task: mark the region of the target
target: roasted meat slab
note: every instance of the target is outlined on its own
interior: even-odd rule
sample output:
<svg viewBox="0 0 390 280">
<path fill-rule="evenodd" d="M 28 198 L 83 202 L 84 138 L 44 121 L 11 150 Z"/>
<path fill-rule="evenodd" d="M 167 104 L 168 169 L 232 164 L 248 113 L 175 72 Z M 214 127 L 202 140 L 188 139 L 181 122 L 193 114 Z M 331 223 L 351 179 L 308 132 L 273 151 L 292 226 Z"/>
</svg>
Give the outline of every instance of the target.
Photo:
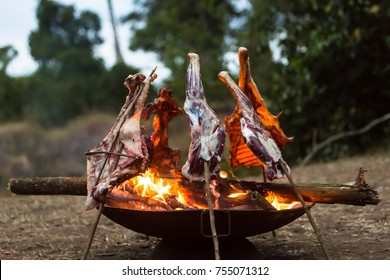
<svg viewBox="0 0 390 280">
<path fill-rule="evenodd" d="M 154 102 L 146 105 L 141 116 L 145 121 L 150 118 L 151 114 L 155 114 L 153 121 L 153 127 L 154 131 L 151 136 L 150 139 L 154 146 L 151 168 L 156 170 L 160 174 L 168 174 L 171 169 L 177 169 L 181 154 L 181 150 L 169 147 L 168 138 L 168 124 L 176 116 L 183 114 L 182 109 L 178 107 L 177 103 L 173 97 L 171 89 L 161 88 L 158 93 L 157 97 Z"/>
<path fill-rule="evenodd" d="M 238 86 L 247 96 L 251 102 L 253 106 L 256 111 L 258 117 L 265 129 L 269 132 L 271 136 L 275 141 L 280 149 L 282 149 L 288 141 L 292 140 L 292 138 L 286 136 L 282 129 L 280 128 L 280 124 L 277 116 L 271 114 L 266 105 L 252 77 L 250 67 L 250 61 L 247 49 L 243 47 L 240 47 L 238 52 L 239 66 L 240 64 L 239 81 Z"/>
<path fill-rule="evenodd" d="M 282 154 L 277 144 L 264 127 L 257 116 L 256 111 L 253 106 L 251 101 L 249 99 L 235 83 L 226 71 L 222 71 L 218 76 L 221 81 L 229 88 L 235 99 L 237 105 L 235 111 L 236 116 L 235 121 L 239 123 L 240 129 L 236 137 L 240 137 L 242 142 L 250 151 L 247 152 L 251 158 L 255 158 L 264 168 L 267 179 L 271 180 L 284 177 L 284 174 L 280 166 L 280 160 L 282 160 Z"/>
<path fill-rule="evenodd" d="M 270 113 L 255 83 L 252 78 L 248 53 L 246 48 L 241 47 L 238 52 L 238 56 L 240 68 L 239 77 L 239 87 L 244 94 L 248 97 L 256 113 L 257 117 L 270 136 L 276 143 L 281 150 L 291 138 L 287 138 L 280 126 L 278 118 Z M 252 153 L 244 141 L 241 131 L 239 109 L 237 104 L 234 111 L 230 116 L 225 118 L 225 124 L 229 136 L 230 144 L 229 150 L 230 152 L 230 165 L 233 169 L 240 165 L 250 167 L 263 165 L 258 158 Z"/>
<path fill-rule="evenodd" d="M 129 89 L 129 93 L 113 127 L 111 129 L 108 134 L 95 148 L 90 150 L 86 153 L 87 159 L 87 187 L 88 193 L 85 207 L 87 210 L 92 209 L 100 204 L 105 202 L 107 193 L 115 186 L 128 179 L 137 175 L 146 170 L 149 159 L 149 152 L 146 138 L 143 133 L 140 124 L 140 120 L 144 105 L 145 100 L 151 83 L 157 76 L 155 73 L 147 77 L 141 74 L 135 74 L 126 78 L 124 85 Z"/>
<path fill-rule="evenodd" d="M 204 89 L 201 81 L 199 55 L 190 52 L 188 55 L 190 62 L 187 71 L 186 98 L 184 105 L 184 109 L 187 115 L 190 126 L 190 138 L 191 136 L 188 159 L 182 168 L 182 174 L 188 179 L 198 181 L 204 180 L 204 162 L 207 161 L 209 165 L 210 176 L 217 176 L 219 172 L 218 162 L 219 164 L 224 147 L 226 135 L 225 128 L 218 118 L 215 112 L 208 106 L 204 93 Z"/>
</svg>

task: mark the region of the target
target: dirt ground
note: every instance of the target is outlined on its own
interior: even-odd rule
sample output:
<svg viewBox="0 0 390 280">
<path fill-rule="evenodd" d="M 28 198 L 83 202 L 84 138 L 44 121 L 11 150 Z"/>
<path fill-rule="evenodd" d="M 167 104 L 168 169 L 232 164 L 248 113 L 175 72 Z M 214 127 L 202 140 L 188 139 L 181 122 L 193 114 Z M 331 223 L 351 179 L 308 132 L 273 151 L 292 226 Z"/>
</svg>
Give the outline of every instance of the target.
<svg viewBox="0 0 390 280">
<path fill-rule="evenodd" d="M 325 164 L 317 164 L 292 169 L 292 174 L 296 182 L 340 183 L 354 181 L 358 170 L 360 166 L 370 171 L 365 174 L 367 182 L 377 190 L 382 201 L 379 205 L 367 206 L 354 206 L 317 204 L 311 210 L 332 259 L 390 259 L 390 152 L 384 152 L 376 155 L 354 157 Z M 18 196 L 3 190 L 0 193 L 0 259 L 80 259 L 82 255 L 96 211 L 83 212 L 84 197 L 64 196 Z M 323 259 L 324 256 L 306 216 L 303 216 L 288 225 L 276 231 L 276 238 L 270 233 L 255 236 L 241 241 L 231 240 L 221 241 L 222 253 L 229 248 L 226 258 L 235 259 Z M 209 258 L 205 256 L 198 256 L 188 245 L 194 241 L 188 240 L 176 243 L 178 248 L 172 250 L 180 253 L 172 254 L 170 247 L 159 239 L 142 235 L 126 229 L 102 216 L 89 255 L 89 259 L 138 259 L 161 258 L 192 259 Z"/>
</svg>

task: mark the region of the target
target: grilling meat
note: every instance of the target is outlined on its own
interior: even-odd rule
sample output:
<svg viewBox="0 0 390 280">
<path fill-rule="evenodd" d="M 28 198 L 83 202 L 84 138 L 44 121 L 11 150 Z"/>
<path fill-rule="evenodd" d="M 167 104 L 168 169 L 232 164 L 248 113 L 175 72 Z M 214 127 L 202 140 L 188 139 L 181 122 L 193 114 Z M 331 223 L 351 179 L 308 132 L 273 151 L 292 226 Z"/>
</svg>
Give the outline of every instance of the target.
<svg viewBox="0 0 390 280">
<path fill-rule="evenodd" d="M 154 131 L 150 138 L 154 147 L 152 160 L 151 163 L 151 168 L 156 170 L 159 174 L 168 174 L 171 169 L 177 169 L 181 154 L 181 150 L 179 149 L 170 148 L 168 142 L 168 124 L 173 118 L 183 113 L 182 109 L 178 107 L 177 103 L 173 98 L 171 89 L 163 88 L 159 90 L 157 97 L 154 102 L 146 105 L 141 116 L 145 121 L 150 118 L 151 114 L 155 114 L 153 121 L 153 127 Z"/>
<path fill-rule="evenodd" d="M 241 138 L 240 141 L 247 146 L 251 153 L 251 158 L 257 158 L 258 164 L 260 164 L 264 167 L 267 179 L 271 180 L 284 177 L 284 174 L 279 164 L 282 159 L 281 152 L 277 144 L 261 123 L 251 102 L 249 99 L 234 82 L 226 71 L 222 71 L 218 76 L 221 81 L 230 89 L 236 101 L 237 106 L 234 113 L 238 116 L 234 120 L 239 122 L 240 128 L 240 132 L 235 136 Z"/>
<path fill-rule="evenodd" d="M 147 139 L 144 135 L 140 125 L 140 119 L 146 97 L 151 83 L 157 77 L 156 73 L 146 78 L 143 74 L 135 74 L 126 78 L 124 85 L 129 89 L 129 93 L 113 127 L 105 138 L 93 149 L 86 153 L 87 159 L 87 187 L 88 193 L 85 205 L 86 210 L 92 209 L 100 204 L 105 202 L 107 193 L 115 186 L 120 184 L 120 183 L 145 171 L 149 160 L 149 153 Z"/>
<path fill-rule="evenodd" d="M 256 111 L 257 115 L 264 127 L 270 134 L 277 144 L 280 149 L 284 147 L 286 143 L 293 139 L 286 136 L 280 126 L 278 118 L 281 115 L 276 116 L 272 115 L 269 111 L 251 75 L 250 64 L 248 53 L 246 48 L 240 47 L 238 52 L 238 56 L 240 68 L 239 77 L 239 82 L 238 86 L 247 96 L 251 102 L 253 106 Z"/>
<path fill-rule="evenodd" d="M 184 109 L 188 118 L 190 126 L 190 138 L 191 136 L 188 159 L 182 168 L 182 174 L 188 179 L 198 181 L 204 180 L 204 162 L 208 160 L 210 176 L 218 176 L 219 172 L 218 164 L 221 159 L 221 155 L 223 151 L 226 136 L 225 127 L 219 120 L 216 114 L 208 105 L 204 95 L 204 91 L 200 76 L 200 70 L 199 55 L 190 52 L 188 55 L 190 62 L 187 71 L 186 98 L 184 105 Z"/>
<path fill-rule="evenodd" d="M 250 64 L 247 49 L 242 46 L 239 50 L 238 55 L 240 68 L 239 77 L 239 87 L 241 90 L 248 98 L 252 104 L 258 118 L 263 126 L 281 150 L 287 142 L 293 138 L 286 137 L 286 136 L 280 126 L 278 118 L 271 114 L 267 108 L 265 103 L 255 83 L 252 78 L 250 68 Z M 256 158 L 245 143 L 241 133 L 239 110 L 237 106 L 231 116 L 225 118 L 225 124 L 228 132 L 230 143 L 230 167 L 235 168 L 239 165 L 251 167 L 261 165 L 257 157 Z"/>
</svg>

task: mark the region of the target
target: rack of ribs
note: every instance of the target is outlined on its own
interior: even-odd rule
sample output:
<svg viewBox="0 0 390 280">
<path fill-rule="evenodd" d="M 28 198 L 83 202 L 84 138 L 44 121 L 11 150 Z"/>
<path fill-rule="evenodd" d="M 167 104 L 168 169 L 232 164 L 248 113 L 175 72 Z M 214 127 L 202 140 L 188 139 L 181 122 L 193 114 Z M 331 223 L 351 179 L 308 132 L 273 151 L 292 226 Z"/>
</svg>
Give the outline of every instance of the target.
<svg viewBox="0 0 390 280">
<path fill-rule="evenodd" d="M 263 165 L 267 179 L 272 180 L 278 178 L 283 178 L 284 174 L 280 166 L 280 160 L 282 160 L 282 154 L 277 144 L 268 131 L 264 127 L 259 119 L 250 99 L 248 97 L 237 85 L 226 71 L 221 71 L 218 76 L 221 81 L 227 86 L 233 95 L 236 101 L 236 106 L 234 114 L 236 125 L 239 123 L 239 131 L 235 136 L 241 146 L 246 146 L 251 160 L 253 159 L 255 165 Z M 235 158 L 235 153 L 230 156 Z"/>
</svg>

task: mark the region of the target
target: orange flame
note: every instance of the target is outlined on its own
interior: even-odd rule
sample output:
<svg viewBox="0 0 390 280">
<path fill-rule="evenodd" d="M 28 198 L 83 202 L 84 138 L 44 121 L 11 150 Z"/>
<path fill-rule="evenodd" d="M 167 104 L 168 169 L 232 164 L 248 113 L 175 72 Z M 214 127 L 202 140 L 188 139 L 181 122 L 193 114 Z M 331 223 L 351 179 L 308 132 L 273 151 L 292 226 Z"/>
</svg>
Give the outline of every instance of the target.
<svg viewBox="0 0 390 280">
<path fill-rule="evenodd" d="M 136 176 L 130 180 L 133 186 L 133 191 L 137 194 L 143 197 L 149 197 L 153 199 L 161 202 L 166 203 L 166 199 L 165 196 L 170 195 L 174 195 L 171 184 L 164 182 L 163 178 L 156 178 L 154 173 L 153 173 L 148 170 L 142 175 Z"/>
<path fill-rule="evenodd" d="M 242 196 L 244 196 L 248 194 L 248 192 L 236 192 L 238 193 L 234 193 L 227 196 L 227 197 L 232 198 L 236 198 Z"/>
<path fill-rule="evenodd" d="M 130 179 L 126 181 L 119 186 L 119 189 L 123 189 L 124 184 L 125 185 L 130 188 L 130 192 L 134 193 L 142 197 L 147 197 L 162 203 L 169 205 L 167 199 L 176 199 L 177 202 L 183 206 L 183 207 L 177 207 L 176 206 L 175 210 L 183 210 L 185 206 L 187 208 L 191 208 L 206 209 L 208 205 L 204 205 L 196 202 L 191 199 L 191 194 L 186 192 L 183 188 L 180 187 L 175 179 L 167 178 L 163 178 L 159 177 L 157 173 L 147 170 L 146 172 Z"/>
<path fill-rule="evenodd" d="M 130 179 L 121 184 L 118 188 L 123 189 L 131 193 L 136 194 L 139 196 L 149 198 L 169 206 L 168 209 L 182 210 L 185 209 L 208 209 L 206 200 L 202 201 L 202 196 L 195 198 L 195 195 L 188 190 L 179 185 L 179 181 L 174 178 L 162 178 L 156 173 L 148 170 L 144 173 Z M 289 203 L 282 203 L 280 198 L 275 193 L 270 193 L 265 199 L 270 202 L 275 209 L 280 210 L 290 209 L 296 207 L 301 204 L 296 201 Z M 246 191 L 230 183 L 230 186 L 234 192 L 227 196 L 229 198 L 234 199 L 242 197 L 251 193 L 250 191 Z M 215 199 L 215 207 L 218 208 L 218 199 L 221 194 L 213 192 Z"/>
<path fill-rule="evenodd" d="M 301 205 L 301 203 L 297 201 L 293 201 L 290 203 L 283 203 L 279 201 L 277 195 L 270 193 L 266 198 L 267 201 L 270 202 L 273 207 L 278 210 L 282 210 L 291 209 L 298 206 L 299 205 Z"/>
</svg>

